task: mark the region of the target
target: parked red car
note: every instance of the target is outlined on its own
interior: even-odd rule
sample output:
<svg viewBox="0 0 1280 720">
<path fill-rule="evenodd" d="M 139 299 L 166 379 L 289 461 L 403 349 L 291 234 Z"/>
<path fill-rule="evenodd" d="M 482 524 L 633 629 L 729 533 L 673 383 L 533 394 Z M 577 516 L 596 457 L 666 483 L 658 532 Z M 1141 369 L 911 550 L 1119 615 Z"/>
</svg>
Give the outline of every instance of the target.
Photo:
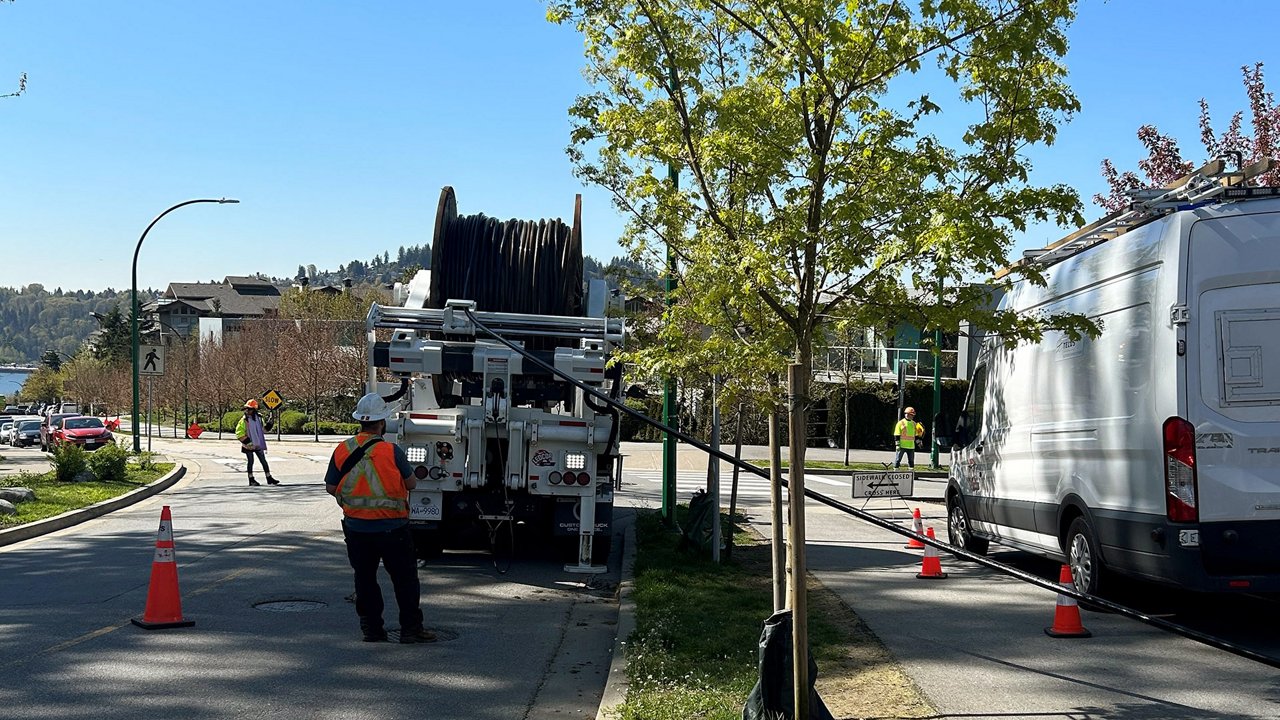
<svg viewBox="0 0 1280 720">
<path fill-rule="evenodd" d="M 87 450 L 93 450 L 114 442 L 113 435 L 105 426 L 102 420 L 96 417 L 79 416 L 66 418 L 61 421 L 60 426 L 56 426 L 53 433 L 55 446 L 65 442 L 76 445 L 81 445 Z"/>
<path fill-rule="evenodd" d="M 78 417 L 80 413 L 54 413 L 48 415 L 46 421 L 41 425 L 40 432 L 40 444 L 41 450 L 47 452 L 52 450 L 55 443 L 55 433 L 60 431 L 63 422 L 66 418 L 73 417 Z"/>
</svg>

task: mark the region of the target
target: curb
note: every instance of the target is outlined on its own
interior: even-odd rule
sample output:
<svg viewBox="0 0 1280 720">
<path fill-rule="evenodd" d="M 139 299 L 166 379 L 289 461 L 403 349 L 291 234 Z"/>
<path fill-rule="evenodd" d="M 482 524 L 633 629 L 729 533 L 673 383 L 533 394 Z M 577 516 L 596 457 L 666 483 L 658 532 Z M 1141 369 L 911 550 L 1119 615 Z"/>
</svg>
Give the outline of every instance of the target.
<svg viewBox="0 0 1280 720">
<path fill-rule="evenodd" d="M 124 494 L 86 507 L 68 511 L 56 516 L 18 526 L 7 530 L 0 530 L 0 547 L 67 528 L 144 500 L 169 488 L 185 475 L 186 467 L 179 462 L 173 470 L 159 479 L 147 485 Z"/>
<path fill-rule="evenodd" d="M 630 523 L 625 530 L 619 590 L 619 615 L 611 662 L 604 691 L 595 718 L 599 720 L 613 720 L 620 715 L 619 707 L 625 702 L 629 685 L 627 677 L 628 662 L 626 658 L 627 643 L 635 628 L 635 605 L 632 597 L 634 582 L 634 570 L 636 550 L 636 541 L 634 523 Z"/>
</svg>

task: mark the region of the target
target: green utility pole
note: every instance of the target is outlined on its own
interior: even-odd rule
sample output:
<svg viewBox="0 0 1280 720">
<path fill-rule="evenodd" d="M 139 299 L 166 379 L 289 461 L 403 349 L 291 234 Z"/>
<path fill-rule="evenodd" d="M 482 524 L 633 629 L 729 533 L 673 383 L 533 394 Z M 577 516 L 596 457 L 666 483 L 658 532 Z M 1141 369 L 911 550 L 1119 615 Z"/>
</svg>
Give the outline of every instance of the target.
<svg viewBox="0 0 1280 720">
<path fill-rule="evenodd" d="M 940 429 L 937 420 L 941 412 L 942 393 L 941 388 L 942 338 L 942 331 L 939 327 L 935 332 L 935 344 L 933 386 L 933 422 L 930 469 L 936 470 L 940 468 L 939 459 L 940 446 L 938 441 Z"/>
</svg>

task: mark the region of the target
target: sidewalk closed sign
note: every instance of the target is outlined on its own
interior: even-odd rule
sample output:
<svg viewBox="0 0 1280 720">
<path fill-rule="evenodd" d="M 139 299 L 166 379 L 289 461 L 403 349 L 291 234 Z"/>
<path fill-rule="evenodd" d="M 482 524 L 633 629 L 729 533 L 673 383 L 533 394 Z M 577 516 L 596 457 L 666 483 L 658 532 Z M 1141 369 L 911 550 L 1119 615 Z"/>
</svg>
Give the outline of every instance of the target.
<svg viewBox="0 0 1280 720">
<path fill-rule="evenodd" d="M 852 497 L 857 498 L 882 497 L 890 497 L 897 496 L 908 497 L 913 493 L 914 477 L 914 471 L 894 471 L 890 472 L 857 472 L 852 475 Z"/>
</svg>

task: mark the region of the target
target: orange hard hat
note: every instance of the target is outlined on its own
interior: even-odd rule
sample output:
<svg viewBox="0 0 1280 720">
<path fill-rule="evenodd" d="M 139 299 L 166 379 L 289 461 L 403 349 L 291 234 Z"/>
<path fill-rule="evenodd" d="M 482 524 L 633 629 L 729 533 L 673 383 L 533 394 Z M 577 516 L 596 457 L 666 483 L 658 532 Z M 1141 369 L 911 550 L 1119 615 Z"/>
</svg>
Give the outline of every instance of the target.
<svg viewBox="0 0 1280 720">
<path fill-rule="evenodd" d="M 905 408 L 904 413 L 914 415 L 916 411 L 913 407 L 909 406 Z"/>
<path fill-rule="evenodd" d="M 244 408 L 254 409 L 258 409 L 259 405 L 258 401 L 255 399 L 248 399 L 244 405 Z"/>
</svg>

